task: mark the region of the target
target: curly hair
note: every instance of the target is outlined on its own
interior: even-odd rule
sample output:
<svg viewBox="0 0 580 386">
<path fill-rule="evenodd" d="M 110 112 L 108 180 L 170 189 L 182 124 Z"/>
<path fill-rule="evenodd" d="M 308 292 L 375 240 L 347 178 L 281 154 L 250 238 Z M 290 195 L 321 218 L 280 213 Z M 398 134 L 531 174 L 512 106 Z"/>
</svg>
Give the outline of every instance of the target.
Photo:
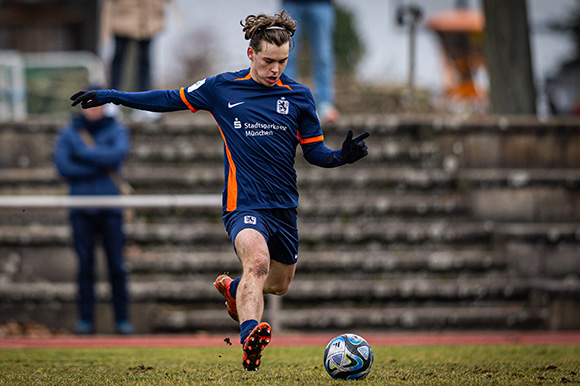
<svg viewBox="0 0 580 386">
<path fill-rule="evenodd" d="M 291 18 L 289 14 L 284 9 L 280 13 L 270 16 L 265 14 L 251 15 L 247 16 L 244 21 L 240 21 L 245 35 L 245 39 L 250 41 L 250 45 L 256 52 L 260 52 L 260 43 L 263 41 L 280 46 L 290 41 L 296 30 L 297 22 Z"/>
</svg>

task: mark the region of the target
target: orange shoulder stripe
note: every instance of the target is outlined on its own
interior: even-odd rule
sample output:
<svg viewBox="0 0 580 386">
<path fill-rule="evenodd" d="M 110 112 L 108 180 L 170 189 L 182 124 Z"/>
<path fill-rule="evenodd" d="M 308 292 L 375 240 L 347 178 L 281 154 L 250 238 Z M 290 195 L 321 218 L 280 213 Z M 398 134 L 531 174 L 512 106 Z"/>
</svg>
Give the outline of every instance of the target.
<svg viewBox="0 0 580 386">
<path fill-rule="evenodd" d="M 247 80 L 251 78 L 251 76 L 250 71 L 245 77 L 236 79 L 233 81 Z"/>
<path fill-rule="evenodd" d="M 276 85 L 280 86 L 281 87 L 285 87 L 292 91 L 293 91 L 291 87 L 282 83 L 280 79 L 278 79 L 278 82 L 277 80 Z"/>
<path fill-rule="evenodd" d="M 180 93 L 179 91 L 180 97 L 181 99 L 191 112 L 196 113 L 197 111 L 197 110 L 193 108 L 193 107 L 186 98 L 184 87 L 180 88 Z"/>
</svg>

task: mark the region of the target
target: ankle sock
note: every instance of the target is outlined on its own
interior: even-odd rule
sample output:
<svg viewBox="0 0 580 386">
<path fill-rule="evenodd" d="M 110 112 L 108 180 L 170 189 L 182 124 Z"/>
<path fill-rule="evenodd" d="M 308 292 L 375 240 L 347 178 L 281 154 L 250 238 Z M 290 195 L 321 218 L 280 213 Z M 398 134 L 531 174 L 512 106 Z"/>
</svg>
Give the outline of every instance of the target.
<svg viewBox="0 0 580 386">
<path fill-rule="evenodd" d="M 250 334 L 253 330 L 259 324 L 258 321 L 254 320 L 248 320 L 241 323 L 241 339 L 240 343 L 243 345 L 246 339 Z"/>
</svg>

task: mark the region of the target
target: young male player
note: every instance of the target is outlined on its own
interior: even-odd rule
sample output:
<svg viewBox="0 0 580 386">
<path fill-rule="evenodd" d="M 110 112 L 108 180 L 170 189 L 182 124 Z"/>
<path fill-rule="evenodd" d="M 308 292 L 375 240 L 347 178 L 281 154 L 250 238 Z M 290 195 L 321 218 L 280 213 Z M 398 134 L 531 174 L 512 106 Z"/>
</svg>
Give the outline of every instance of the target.
<svg viewBox="0 0 580 386">
<path fill-rule="evenodd" d="M 283 75 L 290 51 L 290 40 L 295 31 L 296 22 L 285 12 L 273 15 L 249 15 L 242 24 L 246 39 L 250 42 L 246 52 L 251 64 L 249 69 L 209 77 L 186 88 L 133 93 L 120 92 L 115 90 L 97 91 L 82 91 L 72 96 L 73 106 L 80 103 L 83 108 L 112 103 L 145 110 L 163 112 L 189 109 L 193 112 L 206 109 L 214 116 L 224 143 L 225 187 L 223 191 L 223 221 L 242 266 L 242 276 L 233 280 L 226 276 L 219 276 L 214 285 L 226 297 L 228 312 L 233 319 L 240 322 L 243 363 L 245 370 L 258 370 L 262 351 L 271 340 L 270 324 L 261 321 L 264 308 L 264 294 L 282 295 L 287 292 L 295 273 L 298 251 L 297 211 L 298 195 L 294 165 L 296 148 L 300 144 L 306 160 L 312 164 L 329 168 L 355 162 L 368 154 L 364 139 L 370 135 L 365 133 L 355 138 L 350 130 L 340 150 L 333 151 L 325 146 L 313 96 L 308 88 Z"/>
</svg>

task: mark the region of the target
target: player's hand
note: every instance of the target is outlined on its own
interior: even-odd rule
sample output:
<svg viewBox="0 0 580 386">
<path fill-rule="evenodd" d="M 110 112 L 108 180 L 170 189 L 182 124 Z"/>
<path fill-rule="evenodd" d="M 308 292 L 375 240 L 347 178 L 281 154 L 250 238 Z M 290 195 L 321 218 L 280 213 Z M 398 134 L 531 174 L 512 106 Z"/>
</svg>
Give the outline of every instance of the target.
<svg viewBox="0 0 580 386">
<path fill-rule="evenodd" d="M 347 134 L 346 138 L 343 143 L 340 155 L 340 160 L 344 163 L 351 164 L 368 155 L 368 148 L 363 140 L 371 135 L 367 131 L 357 137 L 353 138 L 353 131 L 349 130 Z"/>
<path fill-rule="evenodd" d="M 82 108 L 85 109 L 99 106 L 105 104 L 102 102 L 97 102 L 96 98 L 98 93 L 98 90 L 84 90 L 76 93 L 69 99 L 73 101 L 71 106 L 75 106 L 80 103 Z"/>
</svg>

